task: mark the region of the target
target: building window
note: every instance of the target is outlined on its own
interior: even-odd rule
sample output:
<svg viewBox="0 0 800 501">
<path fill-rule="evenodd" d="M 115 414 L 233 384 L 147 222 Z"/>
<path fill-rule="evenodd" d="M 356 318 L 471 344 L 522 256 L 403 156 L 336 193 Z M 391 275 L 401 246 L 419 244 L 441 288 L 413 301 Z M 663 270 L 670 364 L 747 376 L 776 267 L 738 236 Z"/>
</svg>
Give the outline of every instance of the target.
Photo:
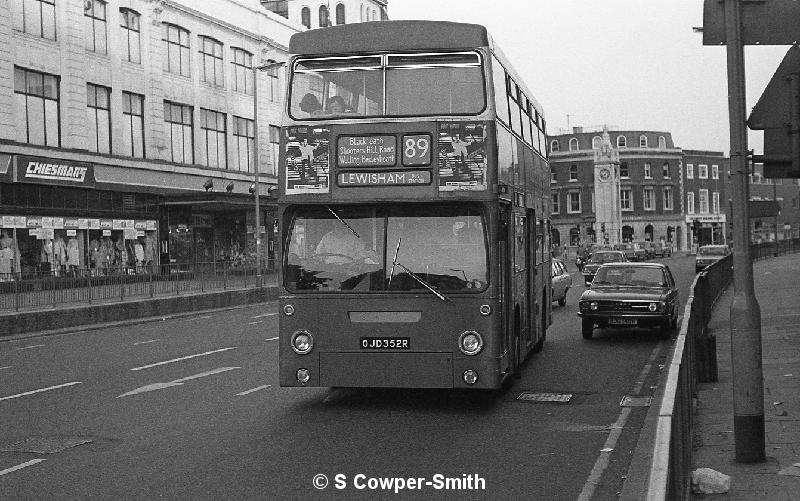
<svg viewBox="0 0 800 501">
<path fill-rule="evenodd" d="M 271 102 L 278 102 L 281 97 L 280 92 L 280 88 L 279 73 L 278 68 L 271 68 L 266 71 L 268 78 L 270 94 L 269 93 L 269 98 Z"/>
<path fill-rule="evenodd" d="M 270 156 L 272 171 L 273 175 L 277 173 L 277 168 L 279 159 L 280 143 L 280 127 L 273 125 L 269 125 L 269 132 L 270 150 L 271 156 Z"/>
<path fill-rule="evenodd" d="M 226 114 L 201 108 L 199 113 L 200 137 L 200 154 L 199 163 L 206 166 L 223 169 L 227 167 L 226 128 Z"/>
<path fill-rule="evenodd" d="M 301 24 L 306 27 L 310 29 L 311 25 L 310 10 L 308 7 L 303 7 L 301 10 Z"/>
<path fill-rule="evenodd" d="M 122 139 L 125 146 L 125 150 L 123 154 L 134 157 L 145 158 L 144 137 L 144 96 L 128 92 L 122 92 L 123 118 L 123 135 Z"/>
<path fill-rule="evenodd" d="M 686 178 L 689 179 L 694 179 L 694 168 L 693 164 L 686 164 Z"/>
<path fill-rule="evenodd" d="M 551 178 L 551 183 L 557 183 L 557 178 L 556 171 L 555 167 L 551 166 L 550 168 Z"/>
<path fill-rule="evenodd" d="M 632 189 L 628 188 L 623 188 L 620 192 L 620 202 L 622 211 L 633 211 L 633 202 Z"/>
<path fill-rule="evenodd" d="M 89 150 L 100 153 L 111 153 L 110 147 L 111 143 L 110 136 L 111 131 L 110 114 L 110 89 L 92 84 L 87 84 L 87 98 L 89 142 Z"/>
<path fill-rule="evenodd" d="M 235 116 L 233 118 L 234 156 L 235 170 L 246 172 L 251 171 L 253 159 L 254 145 L 254 121 L 248 119 Z"/>
<path fill-rule="evenodd" d="M 559 152 L 560 150 L 559 144 L 558 140 L 552 140 L 550 144 L 550 151 L 553 152 Z"/>
<path fill-rule="evenodd" d="M 709 200 L 708 195 L 709 193 L 707 189 L 699 189 L 699 207 L 700 213 L 705 214 L 709 213 Z"/>
<path fill-rule="evenodd" d="M 711 171 L 712 179 L 719 179 L 719 166 L 717 165 L 712 165 L 711 167 Z"/>
<path fill-rule="evenodd" d="M 668 162 L 664 162 L 662 166 L 662 174 L 664 178 L 670 178 L 670 171 L 669 164 Z"/>
<path fill-rule="evenodd" d="M 646 187 L 643 191 L 643 207 L 645 211 L 655 211 L 655 194 L 654 189 L 650 187 Z"/>
<path fill-rule="evenodd" d="M 695 197 L 693 192 L 689 192 L 688 194 L 687 192 L 687 213 L 692 214 L 696 213 L 695 212 Z"/>
<path fill-rule="evenodd" d="M 233 90 L 250 95 L 254 94 L 253 92 L 252 54 L 242 49 L 233 48 L 233 59 L 232 63 L 233 67 Z"/>
<path fill-rule="evenodd" d="M 86 22 L 85 37 L 85 47 L 87 50 L 101 54 L 107 54 L 106 17 L 106 3 L 99 0 L 84 0 L 84 14 Z"/>
<path fill-rule="evenodd" d="M 639 140 L 639 147 L 642 148 L 647 148 L 648 145 L 647 138 L 645 135 L 640 135 Z"/>
<path fill-rule="evenodd" d="M 345 5 L 341 3 L 339 3 L 336 7 L 336 24 L 338 25 L 342 25 L 346 23 L 345 12 Z"/>
<path fill-rule="evenodd" d="M 164 111 L 165 121 L 168 125 L 169 129 L 170 149 L 170 157 L 171 161 L 179 163 L 194 163 L 193 140 L 193 110 L 191 106 L 175 103 L 168 101 L 164 101 Z"/>
<path fill-rule="evenodd" d="M 222 43 L 210 37 L 200 36 L 201 72 L 201 81 L 217 86 L 224 86 L 223 55 L 223 48 Z"/>
<path fill-rule="evenodd" d="M 579 143 L 577 138 L 571 138 L 569 141 L 569 151 L 577 151 L 579 148 Z"/>
<path fill-rule="evenodd" d="M 568 213 L 581 213 L 581 199 L 579 191 L 573 191 L 568 193 Z"/>
<path fill-rule="evenodd" d="M 578 179 L 578 169 L 577 165 L 571 165 L 569 169 L 569 181 L 577 181 Z"/>
<path fill-rule="evenodd" d="M 714 214 L 719 214 L 720 212 L 720 203 L 719 192 L 713 192 L 712 195 L 712 210 Z"/>
<path fill-rule="evenodd" d="M 55 0 L 21 0 L 22 8 L 15 20 L 15 29 L 34 36 L 52 40 L 56 40 L 55 13 Z"/>
<path fill-rule="evenodd" d="M 594 191 L 592 191 L 590 192 L 591 196 L 591 212 L 594 213 L 595 213 L 596 208 L 595 205 L 595 195 Z"/>
<path fill-rule="evenodd" d="M 663 188 L 663 200 L 664 198 L 663 206 L 664 210 L 673 210 L 673 188 L 668 186 Z"/>
<path fill-rule="evenodd" d="M 705 164 L 699 164 L 698 167 L 698 178 L 701 179 L 708 179 L 708 166 Z"/>
<path fill-rule="evenodd" d="M 627 162 L 621 162 L 620 165 L 620 177 L 623 178 L 629 178 L 629 170 Z"/>
<path fill-rule="evenodd" d="M 14 67 L 14 100 L 15 115 L 19 121 L 19 126 L 15 127 L 17 131 L 17 140 L 26 143 L 51 146 L 60 146 L 59 77 L 52 75 Z"/>
<path fill-rule="evenodd" d="M 658 148 L 661 149 L 666 149 L 666 140 L 664 136 L 659 136 L 658 139 Z"/>
<path fill-rule="evenodd" d="M 560 212 L 559 194 L 558 192 L 555 192 L 551 193 L 551 213 L 554 214 L 559 214 Z"/>
<path fill-rule="evenodd" d="M 326 27 L 330 26 L 329 12 L 326 5 L 321 5 L 319 8 L 319 27 Z"/>
<path fill-rule="evenodd" d="M 121 8 L 120 11 L 120 21 L 123 32 L 123 41 L 125 48 L 125 57 L 128 62 L 137 63 L 141 63 L 141 50 L 140 15 L 133 10 Z"/>
<path fill-rule="evenodd" d="M 602 141 L 602 138 L 599 136 L 594 136 L 592 139 L 592 149 L 600 149 Z"/>
<path fill-rule="evenodd" d="M 189 32 L 178 26 L 164 23 L 164 36 L 163 40 L 166 44 L 166 49 L 167 53 L 164 59 L 163 69 L 171 73 L 183 76 L 190 76 L 190 55 Z"/>
<path fill-rule="evenodd" d="M 621 135 L 617 137 L 617 147 L 620 148 L 627 148 L 627 144 L 626 137 L 622 135 Z"/>
<path fill-rule="evenodd" d="M 644 178 L 648 179 L 652 179 L 651 165 L 649 162 L 645 162 L 644 165 Z"/>
</svg>

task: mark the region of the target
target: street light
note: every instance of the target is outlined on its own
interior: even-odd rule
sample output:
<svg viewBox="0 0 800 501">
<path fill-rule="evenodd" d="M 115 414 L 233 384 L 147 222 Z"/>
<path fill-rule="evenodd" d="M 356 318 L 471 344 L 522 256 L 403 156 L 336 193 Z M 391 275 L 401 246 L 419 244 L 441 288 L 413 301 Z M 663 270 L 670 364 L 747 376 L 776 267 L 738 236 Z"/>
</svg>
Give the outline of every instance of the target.
<svg viewBox="0 0 800 501">
<path fill-rule="evenodd" d="M 256 274 L 260 286 L 261 267 L 260 217 L 259 184 L 259 145 L 258 122 L 258 72 L 267 70 L 283 66 L 286 62 L 280 62 L 273 59 L 268 59 L 265 64 L 252 67 L 253 75 L 253 126 L 254 134 L 253 163 L 254 179 L 253 188 L 255 208 L 255 229 L 254 233 L 256 248 Z"/>
</svg>

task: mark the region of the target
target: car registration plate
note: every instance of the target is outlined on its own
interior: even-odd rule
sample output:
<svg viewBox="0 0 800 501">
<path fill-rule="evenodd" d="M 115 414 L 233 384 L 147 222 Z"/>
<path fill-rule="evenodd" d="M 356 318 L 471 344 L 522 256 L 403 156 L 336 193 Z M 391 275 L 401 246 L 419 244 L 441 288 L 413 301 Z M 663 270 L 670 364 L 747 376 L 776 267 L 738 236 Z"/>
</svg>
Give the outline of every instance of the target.
<svg viewBox="0 0 800 501">
<path fill-rule="evenodd" d="M 613 318 L 608 320 L 608 324 L 611 325 L 618 325 L 635 326 L 637 325 L 637 321 L 636 319 L 614 318 Z"/>
<path fill-rule="evenodd" d="M 365 350 L 378 349 L 410 349 L 410 338 L 406 337 L 360 337 L 360 347 Z"/>
</svg>

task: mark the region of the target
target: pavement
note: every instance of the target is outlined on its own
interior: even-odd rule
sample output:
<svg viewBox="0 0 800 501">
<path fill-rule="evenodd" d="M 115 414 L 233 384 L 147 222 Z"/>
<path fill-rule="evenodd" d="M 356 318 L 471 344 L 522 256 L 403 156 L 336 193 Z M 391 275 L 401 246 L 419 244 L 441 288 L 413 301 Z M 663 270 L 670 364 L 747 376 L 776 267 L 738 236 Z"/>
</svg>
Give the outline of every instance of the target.
<svg viewBox="0 0 800 501">
<path fill-rule="evenodd" d="M 735 459 L 735 445 L 730 320 L 730 308 L 733 295 L 733 285 L 725 292 L 714 308 L 708 331 L 716 337 L 718 372 L 718 382 L 698 384 L 698 403 L 695 421 L 692 470 L 699 468 L 710 468 L 731 477 L 729 492 L 721 494 L 694 494 L 693 499 L 760 501 L 800 501 L 800 254 L 783 255 L 754 262 L 754 282 L 756 296 L 761 312 L 762 362 L 764 394 L 765 442 L 766 461 L 757 463 L 738 463 Z"/>
</svg>

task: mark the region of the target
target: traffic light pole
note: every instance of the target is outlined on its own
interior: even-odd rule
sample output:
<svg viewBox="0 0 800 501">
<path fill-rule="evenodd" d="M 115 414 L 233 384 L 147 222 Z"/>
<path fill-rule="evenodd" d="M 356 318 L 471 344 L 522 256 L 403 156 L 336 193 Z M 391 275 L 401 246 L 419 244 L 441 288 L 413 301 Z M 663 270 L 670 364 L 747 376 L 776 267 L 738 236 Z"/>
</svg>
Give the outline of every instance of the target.
<svg viewBox="0 0 800 501">
<path fill-rule="evenodd" d="M 725 33 L 727 42 L 728 92 L 730 129 L 730 157 L 732 188 L 733 250 L 733 271 L 734 295 L 730 311 L 731 349 L 733 385 L 735 460 L 744 463 L 765 461 L 765 449 L 764 403 L 760 308 L 754 292 L 753 267 L 750 250 L 748 196 L 749 180 L 746 118 L 745 84 L 741 13 L 741 0 L 724 0 Z"/>
</svg>

